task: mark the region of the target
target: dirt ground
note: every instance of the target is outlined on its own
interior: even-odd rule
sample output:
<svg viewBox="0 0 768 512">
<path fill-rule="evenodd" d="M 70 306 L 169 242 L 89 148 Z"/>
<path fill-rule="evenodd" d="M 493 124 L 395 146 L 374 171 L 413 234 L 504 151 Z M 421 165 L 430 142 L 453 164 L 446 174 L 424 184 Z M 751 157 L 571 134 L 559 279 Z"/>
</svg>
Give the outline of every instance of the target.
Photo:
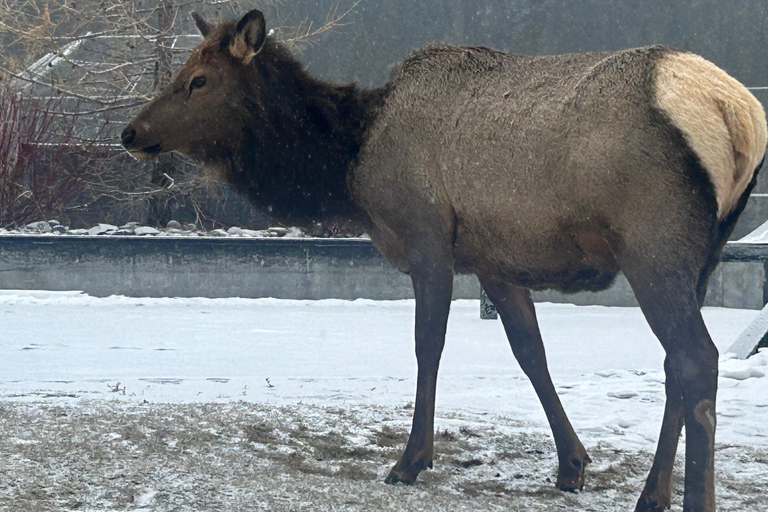
<svg viewBox="0 0 768 512">
<path fill-rule="evenodd" d="M 283 407 L 237 402 L 218 404 L 142 404 L 114 401 L 74 401 L 70 403 L 4 401 L 0 403 L 0 511 L 115 511 L 122 510 L 181 511 L 367 511 L 390 510 L 429 511 L 551 511 L 568 510 L 605 511 L 632 510 L 651 462 L 651 453 L 618 451 L 605 446 L 587 446 L 592 458 L 585 490 L 577 494 L 558 492 L 553 485 L 556 462 L 554 446 L 546 430 L 490 415 L 441 415 L 437 421 L 435 469 L 423 472 L 415 486 L 385 486 L 383 479 L 405 445 L 412 410 L 374 407 L 343 409 L 306 405 Z M 768 509 L 765 485 L 768 480 L 768 451 L 720 445 L 717 452 L 718 506 L 721 511 L 763 511 Z M 682 454 L 678 456 L 673 511 L 682 509 Z"/>
</svg>

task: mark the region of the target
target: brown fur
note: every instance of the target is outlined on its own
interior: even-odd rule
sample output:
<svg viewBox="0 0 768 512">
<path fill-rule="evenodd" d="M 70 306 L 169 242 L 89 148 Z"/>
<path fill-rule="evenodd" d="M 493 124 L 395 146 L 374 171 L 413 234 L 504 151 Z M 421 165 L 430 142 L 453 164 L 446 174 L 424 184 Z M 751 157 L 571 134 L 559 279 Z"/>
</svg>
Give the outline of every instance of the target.
<svg viewBox="0 0 768 512">
<path fill-rule="evenodd" d="M 432 465 L 434 407 L 438 366 L 444 342 L 454 273 L 475 273 L 497 307 L 514 354 L 532 382 L 550 421 L 559 459 L 558 488 L 581 489 L 589 456 L 572 428 L 552 384 L 529 289 L 595 290 L 607 287 L 620 270 L 626 273 L 648 322 L 667 352 L 667 404 L 656 458 L 636 511 L 661 510 L 669 505 L 669 478 L 683 422 L 687 433 L 685 511 L 714 511 L 714 423 L 701 423 L 701 403 L 713 417 L 717 383 L 717 353 L 699 312 L 709 275 L 751 189 L 766 142 L 763 109 L 735 80 L 697 56 L 657 47 L 602 53 L 534 57 L 513 55 L 482 48 L 435 45 L 413 54 L 384 88 L 367 92 L 320 83 L 308 76 L 273 39 L 257 45 L 265 29 L 262 15 L 254 10 L 237 23 L 225 23 L 214 29 L 197 19 L 205 38 L 169 89 L 152 102 L 123 133 L 125 147 L 139 155 L 175 150 L 230 170 L 229 179 L 248 192 L 250 182 L 257 182 L 259 194 L 276 194 L 285 211 L 316 195 L 317 183 L 336 194 L 346 181 L 354 203 L 361 208 L 373 242 L 394 265 L 411 276 L 416 299 L 417 388 L 412 431 L 403 455 L 387 477 L 387 482 L 413 482 L 420 471 Z M 196 91 L 182 95 L 200 69 L 213 79 L 195 111 Z M 286 146 L 296 162 L 278 157 L 279 167 L 261 165 L 274 154 L 284 155 Z M 304 154 L 314 155 L 309 173 Z M 301 179 L 313 186 L 301 189 Z"/>
<path fill-rule="evenodd" d="M 202 162 L 207 177 L 231 182 L 256 205 L 284 223 L 309 227 L 316 221 L 359 222 L 360 212 L 350 199 L 344 178 L 350 164 L 357 156 L 368 119 L 382 100 L 383 90 L 362 91 L 353 85 L 335 86 L 310 77 L 287 49 L 270 37 L 262 38 L 258 31 L 244 34 L 233 21 L 211 26 L 198 17 L 207 36 L 195 49 L 167 88 L 146 106 L 123 134 L 124 145 L 137 159 L 152 158 L 160 152 L 177 151 Z M 258 49 L 248 49 L 249 40 L 264 42 Z M 193 81 L 205 77 L 204 87 L 195 87 Z M 362 226 L 350 228 L 360 233 Z"/>
</svg>

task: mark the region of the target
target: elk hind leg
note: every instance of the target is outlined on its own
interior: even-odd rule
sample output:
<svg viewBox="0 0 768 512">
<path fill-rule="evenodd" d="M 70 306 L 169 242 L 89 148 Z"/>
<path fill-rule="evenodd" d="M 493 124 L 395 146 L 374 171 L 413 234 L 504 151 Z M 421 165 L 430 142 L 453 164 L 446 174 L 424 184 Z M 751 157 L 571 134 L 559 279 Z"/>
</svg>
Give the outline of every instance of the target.
<svg viewBox="0 0 768 512">
<path fill-rule="evenodd" d="M 666 400 L 662 426 L 652 467 L 647 478 L 646 482 L 634 512 L 661 512 L 671 506 L 671 478 L 680 435 L 684 424 L 684 412 L 681 387 L 674 375 L 674 370 L 671 365 L 671 359 L 667 357 L 664 364 L 666 376 L 665 388 L 666 394 Z"/>
<path fill-rule="evenodd" d="M 716 424 L 715 407 L 717 388 L 718 352 L 709 335 L 700 313 L 699 304 L 701 296 L 696 276 L 692 272 L 680 269 L 658 272 L 659 261 L 642 265 L 630 264 L 622 266 L 650 326 L 662 344 L 667 354 L 665 365 L 667 401 L 659 444 L 652 469 L 636 510 L 662 510 L 668 505 L 671 470 L 677 446 L 678 434 L 684 424 L 686 431 L 686 446 L 684 512 L 714 512 L 714 440 Z M 679 266 L 690 270 L 696 266 Z"/>
</svg>

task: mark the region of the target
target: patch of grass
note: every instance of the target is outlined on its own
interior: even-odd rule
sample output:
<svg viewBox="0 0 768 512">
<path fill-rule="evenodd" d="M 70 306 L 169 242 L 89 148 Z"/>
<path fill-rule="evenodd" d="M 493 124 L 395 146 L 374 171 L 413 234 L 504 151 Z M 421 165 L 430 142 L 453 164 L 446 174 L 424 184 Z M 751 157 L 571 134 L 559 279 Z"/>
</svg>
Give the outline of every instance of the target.
<svg viewBox="0 0 768 512">
<path fill-rule="evenodd" d="M 277 438 L 274 433 L 274 428 L 266 423 L 262 422 L 257 424 L 245 425 L 242 429 L 245 435 L 246 442 L 251 443 L 256 443 L 268 445 L 276 442 Z"/>
<path fill-rule="evenodd" d="M 372 443 L 379 447 L 388 448 L 403 446 L 407 443 L 408 437 L 408 433 L 403 429 L 395 429 L 384 424 L 378 431 L 373 434 L 371 439 Z"/>
</svg>

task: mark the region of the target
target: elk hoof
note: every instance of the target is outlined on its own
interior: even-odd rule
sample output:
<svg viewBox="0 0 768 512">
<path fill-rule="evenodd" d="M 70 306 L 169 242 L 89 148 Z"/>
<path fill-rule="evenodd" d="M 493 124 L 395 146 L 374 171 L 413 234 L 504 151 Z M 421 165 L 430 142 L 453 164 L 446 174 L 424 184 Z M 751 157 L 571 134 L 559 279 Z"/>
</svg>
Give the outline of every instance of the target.
<svg viewBox="0 0 768 512">
<path fill-rule="evenodd" d="M 647 493 L 643 491 L 635 508 L 635 512 L 662 512 L 671 507 L 671 496 L 667 495 L 665 496 L 658 492 Z"/>
<path fill-rule="evenodd" d="M 584 485 L 584 473 L 586 465 L 592 461 L 586 453 L 582 455 L 573 455 L 568 458 L 566 463 L 561 463 L 559 469 L 557 481 L 557 488 L 563 491 L 572 492 L 583 489 Z"/>
<path fill-rule="evenodd" d="M 385 479 L 385 484 L 392 484 L 403 483 L 409 485 L 415 482 L 419 473 L 426 468 L 431 468 L 432 464 L 431 460 L 419 458 L 409 464 L 404 463 L 400 461 L 394 466 Z"/>
</svg>

